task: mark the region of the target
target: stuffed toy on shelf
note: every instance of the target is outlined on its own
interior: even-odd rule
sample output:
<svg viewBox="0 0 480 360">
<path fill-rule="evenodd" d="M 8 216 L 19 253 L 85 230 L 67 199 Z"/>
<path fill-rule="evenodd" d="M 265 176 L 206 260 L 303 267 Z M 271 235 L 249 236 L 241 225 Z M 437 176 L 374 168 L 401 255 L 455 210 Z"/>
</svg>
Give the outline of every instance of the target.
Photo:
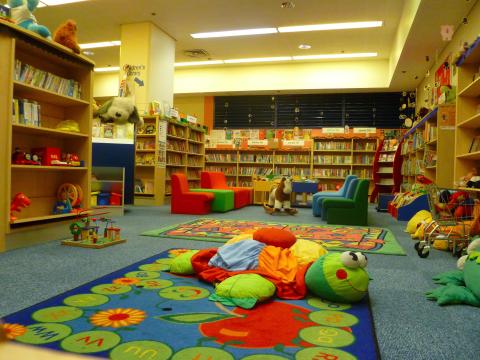
<svg viewBox="0 0 480 360">
<path fill-rule="evenodd" d="M 68 20 L 57 28 L 54 33 L 54 41 L 70 49 L 79 55 L 81 53 L 77 38 L 77 23 L 73 20 Z"/>
<path fill-rule="evenodd" d="M 38 6 L 40 0 L 9 0 L 8 4 L 11 9 L 11 16 L 13 21 L 18 25 L 26 29 L 36 33 L 43 37 L 51 40 L 51 34 L 49 29 L 45 26 L 38 24 L 36 19 L 33 13 Z"/>
<path fill-rule="evenodd" d="M 94 113 L 94 117 L 98 117 L 103 123 L 107 123 L 112 122 L 119 125 L 123 125 L 127 123 L 132 123 L 141 127 L 143 124 L 143 122 L 139 115 L 136 107 L 132 98 L 130 97 L 114 97 L 105 103 Z"/>
</svg>

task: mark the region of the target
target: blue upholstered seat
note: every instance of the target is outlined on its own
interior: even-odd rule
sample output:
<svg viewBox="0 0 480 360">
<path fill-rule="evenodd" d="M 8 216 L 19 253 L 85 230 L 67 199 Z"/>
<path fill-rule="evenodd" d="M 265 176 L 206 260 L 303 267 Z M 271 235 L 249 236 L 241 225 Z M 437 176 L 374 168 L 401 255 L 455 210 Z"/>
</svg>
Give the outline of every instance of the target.
<svg viewBox="0 0 480 360">
<path fill-rule="evenodd" d="M 327 215 L 326 211 L 324 204 L 324 200 L 329 198 L 332 199 L 339 199 L 343 198 L 353 200 L 356 190 L 357 187 L 359 183 L 360 179 L 356 178 L 350 181 L 348 185 L 346 193 L 344 197 L 330 197 L 320 198 L 319 201 L 319 205 L 322 209 L 322 211 L 321 216 L 323 220 L 327 220 Z"/>
<path fill-rule="evenodd" d="M 348 175 L 345 180 L 342 186 L 338 191 L 334 192 L 328 191 L 324 191 L 318 192 L 313 195 L 312 206 L 312 211 L 314 216 L 321 216 L 322 208 L 321 199 L 328 198 L 346 197 L 348 187 L 350 183 L 353 179 L 357 179 L 357 175 Z"/>
</svg>

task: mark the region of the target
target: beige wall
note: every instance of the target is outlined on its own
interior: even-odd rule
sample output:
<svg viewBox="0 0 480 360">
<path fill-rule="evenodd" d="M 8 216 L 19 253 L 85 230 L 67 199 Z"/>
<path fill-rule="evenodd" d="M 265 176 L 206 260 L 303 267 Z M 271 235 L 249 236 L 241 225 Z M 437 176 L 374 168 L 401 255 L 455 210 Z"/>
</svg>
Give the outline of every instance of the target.
<svg viewBox="0 0 480 360">
<path fill-rule="evenodd" d="M 174 96 L 174 107 L 178 109 L 182 113 L 198 117 L 197 118 L 199 123 L 204 124 L 204 118 L 205 96 Z"/>
<path fill-rule="evenodd" d="M 427 92 L 424 91 L 424 86 L 428 84 L 433 87 L 435 80 L 435 73 L 446 57 L 450 54 L 456 54 L 460 50 L 463 43 L 464 42 L 472 43 L 476 39 L 479 34 L 480 20 L 480 2 L 477 2 L 468 16 L 468 25 L 461 25 L 456 31 L 452 39 L 438 57 L 436 62 L 433 58 L 433 65 L 430 69 L 430 75 L 421 82 L 417 89 L 417 112 L 420 107 L 425 107 L 427 103 L 424 101 L 428 99 Z M 454 79 L 454 85 L 456 85 L 456 79 Z"/>
<path fill-rule="evenodd" d="M 119 84 L 119 73 L 118 72 L 114 73 L 94 73 L 94 88 L 93 93 L 94 97 L 109 97 L 118 96 Z"/>
</svg>

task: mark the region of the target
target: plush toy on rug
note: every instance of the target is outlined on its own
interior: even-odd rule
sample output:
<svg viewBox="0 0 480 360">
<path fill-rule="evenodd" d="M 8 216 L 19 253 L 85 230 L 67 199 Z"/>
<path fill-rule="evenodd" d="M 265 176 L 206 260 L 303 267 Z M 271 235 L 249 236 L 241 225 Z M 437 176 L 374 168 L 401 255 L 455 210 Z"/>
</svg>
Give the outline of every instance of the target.
<svg viewBox="0 0 480 360">
<path fill-rule="evenodd" d="M 130 97 L 114 97 L 105 103 L 94 113 L 94 117 L 98 117 L 104 123 L 109 123 L 113 122 L 119 125 L 123 125 L 127 123 L 132 123 L 139 126 L 142 126 L 143 122 L 140 117 L 137 109 L 132 98 Z"/>
<path fill-rule="evenodd" d="M 283 176 L 279 184 L 273 186 L 270 192 L 268 204 L 264 203 L 263 207 L 267 213 L 271 214 L 271 215 L 277 212 L 281 212 L 283 207 L 284 212 L 291 215 L 295 215 L 298 211 L 295 209 L 291 208 L 291 203 L 290 198 L 292 191 L 292 183 L 291 179 Z"/>
<path fill-rule="evenodd" d="M 69 20 L 61 25 L 55 30 L 54 35 L 54 41 L 74 51 L 75 53 L 80 54 L 80 48 L 78 44 L 77 35 L 77 23 L 73 20 Z"/>
<path fill-rule="evenodd" d="M 194 274 L 202 280 L 215 284 L 215 293 L 210 296 L 210 300 L 217 301 L 227 305 L 237 306 L 248 309 L 253 307 L 257 302 L 265 301 L 275 295 L 283 299 L 300 299 L 305 297 L 308 293 L 333 302 L 346 303 L 359 302 L 367 294 L 369 277 L 365 269 L 367 262 L 366 256 L 359 252 L 329 253 L 319 244 L 306 240 L 297 240 L 293 234 L 285 230 L 273 228 L 265 228 L 256 231 L 253 235 L 245 235 L 237 240 L 233 239 L 220 248 L 187 251 L 172 260 L 170 272 L 178 274 Z"/>
<path fill-rule="evenodd" d="M 480 307 L 480 239 L 476 238 L 467 248 L 467 254 L 459 259 L 457 263 L 459 270 L 442 273 L 433 277 L 435 284 L 441 284 L 442 286 L 425 294 L 428 300 L 436 300 L 438 305 L 461 304 L 465 304 Z"/>
<path fill-rule="evenodd" d="M 26 29 L 34 32 L 47 39 L 51 39 L 51 34 L 48 28 L 42 25 L 39 25 L 33 13 L 36 9 L 40 0 L 9 0 L 8 4 L 11 9 L 11 13 L 12 19 L 16 24 Z"/>
</svg>

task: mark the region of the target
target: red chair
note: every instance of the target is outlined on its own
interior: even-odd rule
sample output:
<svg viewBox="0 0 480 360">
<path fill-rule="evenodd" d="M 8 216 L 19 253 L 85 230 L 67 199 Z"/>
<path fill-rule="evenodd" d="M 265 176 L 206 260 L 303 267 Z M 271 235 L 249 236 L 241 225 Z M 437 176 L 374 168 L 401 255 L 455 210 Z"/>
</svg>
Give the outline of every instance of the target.
<svg viewBox="0 0 480 360">
<path fill-rule="evenodd" d="M 234 191 L 234 208 L 237 209 L 251 204 L 252 202 L 253 189 L 245 187 L 229 187 L 227 184 L 225 174 L 221 172 L 213 172 L 201 171 L 201 188 L 208 189 L 223 189 L 230 190 Z"/>
<path fill-rule="evenodd" d="M 172 194 L 171 201 L 171 213 L 182 214 L 192 214 L 196 215 L 207 214 L 211 212 L 211 203 L 214 199 L 214 195 L 212 193 L 200 192 L 190 192 L 187 177 L 182 173 L 173 173 L 171 177 Z"/>
</svg>

